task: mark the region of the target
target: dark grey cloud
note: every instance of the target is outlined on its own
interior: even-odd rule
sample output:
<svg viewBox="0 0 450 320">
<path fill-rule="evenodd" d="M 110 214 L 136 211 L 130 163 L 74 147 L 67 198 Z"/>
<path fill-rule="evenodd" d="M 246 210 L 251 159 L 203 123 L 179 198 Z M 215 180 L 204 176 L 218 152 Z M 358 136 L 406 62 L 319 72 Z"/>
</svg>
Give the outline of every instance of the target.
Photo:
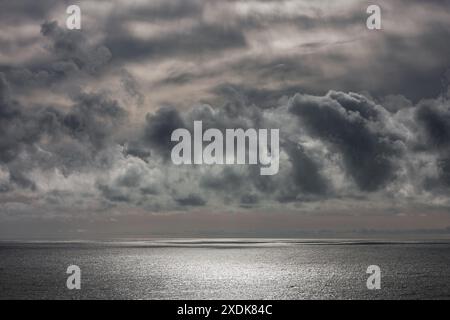
<svg viewBox="0 0 450 320">
<path fill-rule="evenodd" d="M 117 17 L 114 18 L 126 17 L 131 20 L 143 21 L 164 20 L 176 20 L 184 18 L 199 18 L 203 12 L 203 8 L 202 1 L 194 0 L 176 1 L 169 0 L 160 2 L 158 5 L 132 7 L 126 10 Z"/>
<path fill-rule="evenodd" d="M 31 1 L 25 1 L 23 0 L 15 1 L 1 0 L 0 5 L 2 9 L 0 13 L 0 17 L 3 22 L 8 23 L 12 23 L 32 21 L 32 22 L 45 20 L 51 12 L 52 9 L 63 2 L 67 3 L 70 1 L 52 0 L 44 0 L 39 2 Z"/>
<path fill-rule="evenodd" d="M 297 94 L 278 106 L 267 109 L 248 104 L 245 98 L 238 94 L 220 107 L 202 105 L 191 108 L 182 112 L 172 107 L 164 107 L 147 115 L 140 140 L 134 140 L 133 144 L 138 146 L 135 151 L 125 154 L 142 159 L 149 164 L 162 159 L 161 166 L 173 173 L 176 182 L 180 174 L 182 183 L 176 187 L 166 181 L 161 185 L 172 195 L 173 205 L 190 206 L 204 204 L 188 201 L 193 190 L 209 204 L 236 205 L 247 208 L 258 207 L 269 201 L 282 204 L 311 202 L 328 199 L 353 199 L 368 200 L 366 194 L 376 194 L 404 182 L 404 167 L 414 167 L 413 161 L 417 153 L 427 153 L 439 170 L 441 178 L 448 177 L 443 149 L 423 142 L 418 146 L 421 140 L 433 138 L 433 132 L 426 134 L 427 126 L 420 117 L 423 113 L 424 104 L 413 105 L 409 102 L 402 112 L 409 116 L 402 115 L 399 111 L 391 112 L 369 97 L 360 94 L 331 91 L 323 96 Z M 260 176 L 256 167 L 251 166 L 243 168 L 213 167 L 209 170 L 201 170 L 193 165 L 188 168 L 175 167 L 168 161 L 173 142 L 169 141 L 172 131 L 182 127 L 192 131 L 193 121 L 203 121 L 203 129 L 216 128 L 223 131 L 227 128 L 280 128 L 281 152 L 285 155 L 279 174 L 273 177 Z M 417 168 L 411 168 L 409 179 L 420 180 L 418 187 L 427 188 L 436 178 Z M 121 187 L 128 186 L 133 190 L 141 187 L 137 172 L 132 172 L 115 182 Z M 354 188 L 336 184 L 337 175 L 342 174 L 348 183 L 354 183 Z M 429 100 L 440 110 L 445 110 L 444 99 Z M 182 188 L 185 182 L 188 186 L 188 193 Z M 440 183 L 441 191 L 449 187 Z M 438 121 L 445 121 L 445 117 L 440 116 Z M 318 145 L 311 149 L 310 142 Z"/>
<path fill-rule="evenodd" d="M 184 206 L 202 206 L 206 204 L 206 202 L 201 196 L 194 194 L 189 194 L 187 197 L 181 198 L 176 199 L 176 201 L 179 205 Z"/>
<path fill-rule="evenodd" d="M 440 45 L 440 39 L 450 38 L 450 26 L 442 23 L 430 23 L 426 29 L 415 35 L 413 41 L 411 38 L 397 35 L 385 35 L 385 47 L 389 49 L 377 56 L 377 65 L 383 65 L 389 76 L 385 85 L 380 88 L 378 94 L 383 95 L 400 93 L 406 97 L 417 101 L 424 98 L 431 98 L 441 94 L 443 89 L 441 83 L 444 79 L 444 72 L 450 65 L 449 57 L 450 53 L 450 47 Z M 409 56 L 415 52 L 420 52 L 421 55 L 426 57 L 425 60 Z M 427 67 L 425 72 L 423 64 L 426 61 L 433 61 L 433 66 Z"/>
<path fill-rule="evenodd" d="M 142 105 L 145 101 L 145 97 L 141 92 L 139 84 L 133 76 L 125 69 L 121 70 L 121 83 L 123 86 L 128 95 L 134 99 L 136 101 L 137 105 L 142 106 Z"/>
<path fill-rule="evenodd" d="M 235 188 L 238 185 L 242 185 L 247 178 L 239 174 L 230 168 L 225 168 L 218 174 L 213 174 L 209 173 L 202 176 L 200 183 L 201 187 L 206 189 L 219 190 L 223 191 L 228 194 L 233 194 L 239 190 Z"/>
<path fill-rule="evenodd" d="M 320 164 L 310 157 L 301 146 L 291 142 L 285 143 L 285 148 L 292 166 L 291 178 L 286 182 L 287 186 L 283 191 L 279 198 L 280 201 L 295 201 L 297 196 L 300 194 L 304 194 L 308 195 L 312 194 L 325 195 L 328 190 L 328 184 L 321 172 Z"/>
<path fill-rule="evenodd" d="M 171 135 L 174 130 L 185 127 L 184 122 L 178 111 L 172 107 L 163 107 L 154 114 L 148 114 L 146 117 L 146 125 L 144 129 L 144 143 L 163 155 L 166 160 L 170 160 L 170 153 L 173 147 L 176 143 L 171 141 Z"/>
<path fill-rule="evenodd" d="M 48 55 L 32 59 L 20 65 L 0 65 L 0 72 L 4 73 L 10 84 L 13 92 L 26 98 L 30 91 L 39 89 L 44 90 L 51 89 L 54 94 L 67 95 L 76 94 L 82 90 L 83 84 L 92 82 L 93 78 L 101 76 L 106 71 L 106 66 L 112 58 L 110 50 L 102 44 L 93 43 L 87 34 L 80 31 L 67 30 L 64 26 L 60 26 L 56 21 L 44 21 L 40 26 L 41 38 L 35 40 L 47 51 Z M 126 76 L 126 71 L 122 71 L 122 83 L 127 92 L 136 96 L 138 101 L 142 100 L 133 79 L 131 75 Z"/>
<path fill-rule="evenodd" d="M 147 59 L 152 58 L 157 59 L 181 56 L 189 56 L 194 57 L 207 56 L 226 49 L 244 47 L 246 44 L 245 38 L 239 29 L 225 28 L 219 26 L 203 24 L 186 31 L 150 40 L 144 40 L 136 38 L 125 31 L 120 31 L 112 33 L 105 41 L 105 45 L 111 50 L 115 62 L 126 61 L 140 59 Z"/>
<path fill-rule="evenodd" d="M 445 100 L 440 100 L 441 103 L 434 101 L 425 101 L 420 104 L 416 112 L 416 117 L 418 121 L 422 126 L 425 132 L 427 138 L 425 142 L 429 148 L 437 148 L 445 151 L 450 145 L 450 110 L 448 104 Z"/>
<path fill-rule="evenodd" d="M 253 207 L 251 206 L 259 202 L 259 200 L 258 195 L 254 194 L 245 194 L 240 197 L 240 203 L 242 207 Z"/>
<path fill-rule="evenodd" d="M 394 177 L 396 169 L 396 157 L 400 156 L 402 151 L 400 138 L 392 133 L 370 128 L 381 120 L 380 111 L 373 102 L 368 101 L 365 97 L 354 94 L 347 94 L 336 92 L 330 92 L 327 96 L 318 98 L 309 96 L 297 95 L 290 101 L 290 111 L 300 117 L 302 125 L 306 127 L 314 136 L 329 143 L 341 153 L 348 173 L 355 181 L 362 190 L 373 191 L 382 187 Z"/>
<path fill-rule="evenodd" d="M 127 117 L 127 112 L 115 101 L 98 94 L 90 94 L 80 93 L 72 98 L 73 104 L 66 113 L 53 107 L 45 107 L 38 105 L 34 105 L 26 107 L 11 97 L 10 89 L 4 75 L 0 73 L 0 163 L 6 165 L 9 170 L 9 177 L 11 182 L 21 188 L 27 188 L 36 189 L 35 183 L 28 177 L 29 172 L 36 167 L 45 170 L 56 168 L 68 173 L 83 167 L 93 166 L 96 155 L 102 150 L 114 143 L 114 133 Z"/>
<path fill-rule="evenodd" d="M 102 148 L 110 138 L 111 134 L 120 123 L 127 115 L 126 111 L 114 100 L 110 100 L 100 95 L 86 94 L 81 94 L 75 98 L 75 103 L 70 112 L 64 116 L 63 123 L 71 136 L 79 140 L 86 141 L 91 144 L 94 148 Z"/>
<path fill-rule="evenodd" d="M 104 197 L 109 200 L 113 202 L 124 202 L 126 203 L 130 201 L 130 197 L 119 189 L 111 187 L 107 185 L 98 184 L 98 188 Z"/>
<path fill-rule="evenodd" d="M 446 188 L 450 187 L 450 105 L 447 99 L 440 99 L 436 100 L 431 100 L 423 101 L 416 109 L 415 116 L 423 132 L 423 136 L 419 137 L 420 144 L 419 148 L 422 150 L 431 150 L 437 154 L 436 160 L 435 161 L 438 172 L 438 176 L 432 178 L 428 177 L 425 182 L 427 189 L 444 188 L 443 192 L 447 192 Z"/>
<path fill-rule="evenodd" d="M 88 42 L 85 34 L 80 31 L 67 30 L 59 27 L 56 21 L 49 22 L 45 22 L 41 27 L 41 31 L 42 35 L 52 40 L 51 49 L 56 57 L 57 58 L 63 60 L 53 64 L 53 70 L 61 72 L 70 71 L 74 69 L 80 69 L 85 70 L 90 73 L 95 73 L 108 63 L 111 58 L 111 51 L 105 46 L 101 45 L 97 47 L 91 47 Z"/>
<path fill-rule="evenodd" d="M 262 109 L 278 107 L 284 98 L 288 98 L 299 92 L 304 92 L 303 88 L 297 86 L 291 87 L 284 87 L 278 90 L 276 89 L 269 89 L 250 87 L 243 85 L 238 85 L 230 83 L 225 83 L 220 85 L 219 85 L 213 89 L 213 93 L 217 96 L 217 101 L 233 101 L 237 99 L 242 101 L 248 105 L 255 105 Z"/>
<path fill-rule="evenodd" d="M 15 159 L 20 151 L 26 146 L 31 144 L 38 139 L 38 135 L 40 131 L 39 124 L 34 119 L 23 112 L 21 105 L 11 97 L 9 85 L 5 78 L 4 74 L 0 72 L 0 151 L 0 161 L 7 163 Z"/>
<path fill-rule="evenodd" d="M 386 27 L 382 32 L 369 32 L 365 29 L 366 9 L 369 2 L 357 3 L 350 2 L 340 10 L 324 7 L 321 2 L 306 5 L 300 1 L 298 11 L 286 11 L 288 7 L 282 2 L 271 11 L 263 10 L 261 4 L 270 6 L 274 3 L 250 3 L 243 14 L 238 9 L 241 2 L 163 1 L 154 3 L 130 5 L 111 4 L 113 8 L 99 14 L 104 25 L 95 26 L 89 24 L 81 33 L 65 30 L 54 22 L 45 22 L 42 26 L 42 34 L 53 42 L 51 48 L 60 61 L 53 61 L 44 67 L 39 59 L 29 61 L 25 69 L 14 70 L 16 80 L 32 79 L 34 83 L 48 83 L 48 78 L 58 81 L 65 75 L 72 77 L 81 70 L 90 73 L 102 71 L 111 59 L 122 66 L 138 61 L 169 61 L 173 59 L 197 63 L 202 59 L 212 60 L 223 56 L 230 49 L 240 52 L 240 57 L 224 63 L 217 63 L 213 69 L 176 72 L 160 80 L 159 84 L 184 85 L 222 75 L 224 81 L 255 90 L 268 90 L 254 93 L 258 103 L 264 100 L 264 92 L 269 99 L 275 99 L 278 91 L 281 96 L 290 88 L 298 88 L 313 94 L 323 94 L 331 89 L 345 91 L 369 91 L 377 97 L 393 94 L 400 94 L 416 102 L 425 97 L 434 97 L 440 94 L 443 69 L 450 67 L 448 46 L 442 45 L 441 39 L 448 39 L 450 27 L 440 14 L 445 11 L 446 2 L 431 2 L 422 8 L 431 16 L 438 16 L 432 23 L 419 20 L 407 31 L 396 23 L 396 17 L 405 14 L 402 5 L 413 10 L 420 2 L 397 3 L 380 2 Z M 165 32 L 157 32 L 151 37 L 139 37 L 129 29 L 129 23 L 151 23 L 138 32 L 153 34 L 152 29 L 160 23 L 168 24 Z M 284 50 L 270 47 L 270 43 L 279 41 L 292 44 Z M 267 49 L 250 55 L 244 53 L 253 51 L 255 41 L 260 46 L 269 45 Z M 311 34 L 317 33 L 321 37 L 308 37 L 308 41 L 299 41 L 307 32 Z M 36 15 L 36 23 L 51 21 L 51 17 L 41 17 Z M 20 6 L 11 6 L 11 11 L 19 16 Z M 93 44 L 86 39 L 102 39 L 101 43 Z M 44 1 L 45 6 L 55 7 L 53 1 Z M 295 30 L 288 38 L 289 33 L 283 33 L 284 28 Z M 278 36 L 265 40 L 264 37 L 273 33 Z M 324 32 L 334 36 L 329 39 L 322 36 Z M 93 20 L 93 13 L 87 10 L 86 15 Z M 329 72 L 340 67 L 343 71 Z M 187 26 L 183 27 L 184 19 L 188 20 Z M 224 13 L 211 16 L 215 11 Z M 268 82 L 271 88 L 264 88 Z M 96 34 L 100 29 L 104 34 Z"/>
</svg>

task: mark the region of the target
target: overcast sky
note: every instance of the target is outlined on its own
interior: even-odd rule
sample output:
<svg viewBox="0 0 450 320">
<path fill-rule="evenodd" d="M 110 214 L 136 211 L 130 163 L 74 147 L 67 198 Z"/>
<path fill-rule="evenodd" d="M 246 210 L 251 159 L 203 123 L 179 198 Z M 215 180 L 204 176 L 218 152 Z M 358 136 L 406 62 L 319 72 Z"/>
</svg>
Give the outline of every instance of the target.
<svg viewBox="0 0 450 320">
<path fill-rule="evenodd" d="M 77 1 L 82 11 L 82 31 L 66 29 L 66 8 L 72 1 L 0 1 L 0 238 L 71 238 L 169 236 L 301 236 L 382 230 L 401 235 L 408 230 L 446 229 L 450 224 L 450 1 L 375 1 L 343 0 L 338 1 L 198 0 Z M 183 127 L 191 129 L 195 120 L 202 120 L 204 128 L 257 128 L 280 129 L 280 172 L 273 176 L 260 176 L 258 166 L 174 166 L 170 160 L 172 130 Z M 382 31 L 366 29 L 366 8 L 374 2 L 382 7 Z"/>
</svg>

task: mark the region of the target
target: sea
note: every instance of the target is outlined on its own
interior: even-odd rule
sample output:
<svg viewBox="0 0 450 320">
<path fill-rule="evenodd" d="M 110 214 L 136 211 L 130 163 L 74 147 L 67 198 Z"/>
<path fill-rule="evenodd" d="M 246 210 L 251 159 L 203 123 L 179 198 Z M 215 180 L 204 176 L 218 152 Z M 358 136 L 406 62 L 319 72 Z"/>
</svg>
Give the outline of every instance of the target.
<svg viewBox="0 0 450 320">
<path fill-rule="evenodd" d="M 258 239 L 137 239 L 133 240 L 92 241 L 0 241 L 0 299 L 214 299 L 279 299 L 283 300 L 320 299 L 450 299 L 450 241 L 406 241 Z M 79 290 L 68 290 L 67 285 L 67 268 L 72 265 L 79 266 L 81 273 Z M 368 289 L 367 281 L 371 274 L 367 273 L 368 266 L 377 265 L 380 271 L 380 289 Z"/>
</svg>

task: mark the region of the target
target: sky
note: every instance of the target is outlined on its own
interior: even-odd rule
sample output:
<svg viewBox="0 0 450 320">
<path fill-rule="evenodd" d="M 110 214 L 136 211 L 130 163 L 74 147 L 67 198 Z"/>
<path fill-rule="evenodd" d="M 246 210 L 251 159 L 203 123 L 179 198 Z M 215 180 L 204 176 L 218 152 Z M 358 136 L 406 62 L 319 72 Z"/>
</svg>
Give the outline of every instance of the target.
<svg viewBox="0 0 450 320">
<path fill-rule="evenodd" d="M 365 236 L 381 233 L 392 235 L 450 233 L 450 1 L 277 0 L 162 0 L 110 1 L 0 0 L 0 239 L 158 237 L 312 237 L 348 235 Z M 172 148 L 171 133 L 178 128 L 192 130 L 194 121 L 202 121 L 204 129 L 280 129 L 280 170 L 275 176 L 261 176 L 258 165 L 173 165 L 170 156 Z M 367 8 L 371 3 L 381 6 L 382 30 L 366 29 Z M 73 3 L 81 7 L 81 30 L 68 30 L 66 8 Z"/>
</svg>

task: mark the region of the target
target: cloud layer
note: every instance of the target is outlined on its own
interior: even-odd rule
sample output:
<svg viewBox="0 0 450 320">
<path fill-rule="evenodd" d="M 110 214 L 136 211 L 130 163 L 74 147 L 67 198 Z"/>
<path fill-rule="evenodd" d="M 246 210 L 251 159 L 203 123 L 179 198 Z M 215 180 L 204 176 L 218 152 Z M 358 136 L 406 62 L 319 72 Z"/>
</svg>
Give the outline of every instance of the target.
<svg viewBox="0 0 450 320">
<path fill-rule="evenodd" d="M 149 3 L 113 1 L 95 5 L 88 1 L 81 2 L 83 22 L 81 31 L 65 30 L 65 2 L 43 1 L 42 7 L 1 4 L 8 16 L 1 19 L 0 48 L 0 218 L 6 225 L 23 226 L 38 219 L 62 224 L 65 231 L 73 221 L 105 221 L 142 216 L 209 213 L 218 215 L 241 214 L 243 225 L 247 215 L 259 212 L 269 221 L 281 213 L 292 213 L 304 217 L 314 216 L 317 223 L 303 228 L 346 228 L 336 215 L 369 217 L 351 228 L 386 227 L 385 217 L 409 216 L 404 228 L 438 227 L 449 222 L 450 156 L 449 46 L 450 24 L 447 1 L 383 3 L 383 31 L 365 30 L 365 3 L 348 1 L 338 6 L 324 1 L 169 1 Z M 170 159 L 172 131 L 178 128 L 192 129 L 195 120 L 202 120 L 204 129 L 251 128 L 280 129 L 280 172 L 274 176 L 260 176 L 258 166 L 174 166 Z M 12 33 L 11 19 L 13 15 L 19 23 Z M 330 223 L 320 220 L 328 215 Z"/>
</svg>

